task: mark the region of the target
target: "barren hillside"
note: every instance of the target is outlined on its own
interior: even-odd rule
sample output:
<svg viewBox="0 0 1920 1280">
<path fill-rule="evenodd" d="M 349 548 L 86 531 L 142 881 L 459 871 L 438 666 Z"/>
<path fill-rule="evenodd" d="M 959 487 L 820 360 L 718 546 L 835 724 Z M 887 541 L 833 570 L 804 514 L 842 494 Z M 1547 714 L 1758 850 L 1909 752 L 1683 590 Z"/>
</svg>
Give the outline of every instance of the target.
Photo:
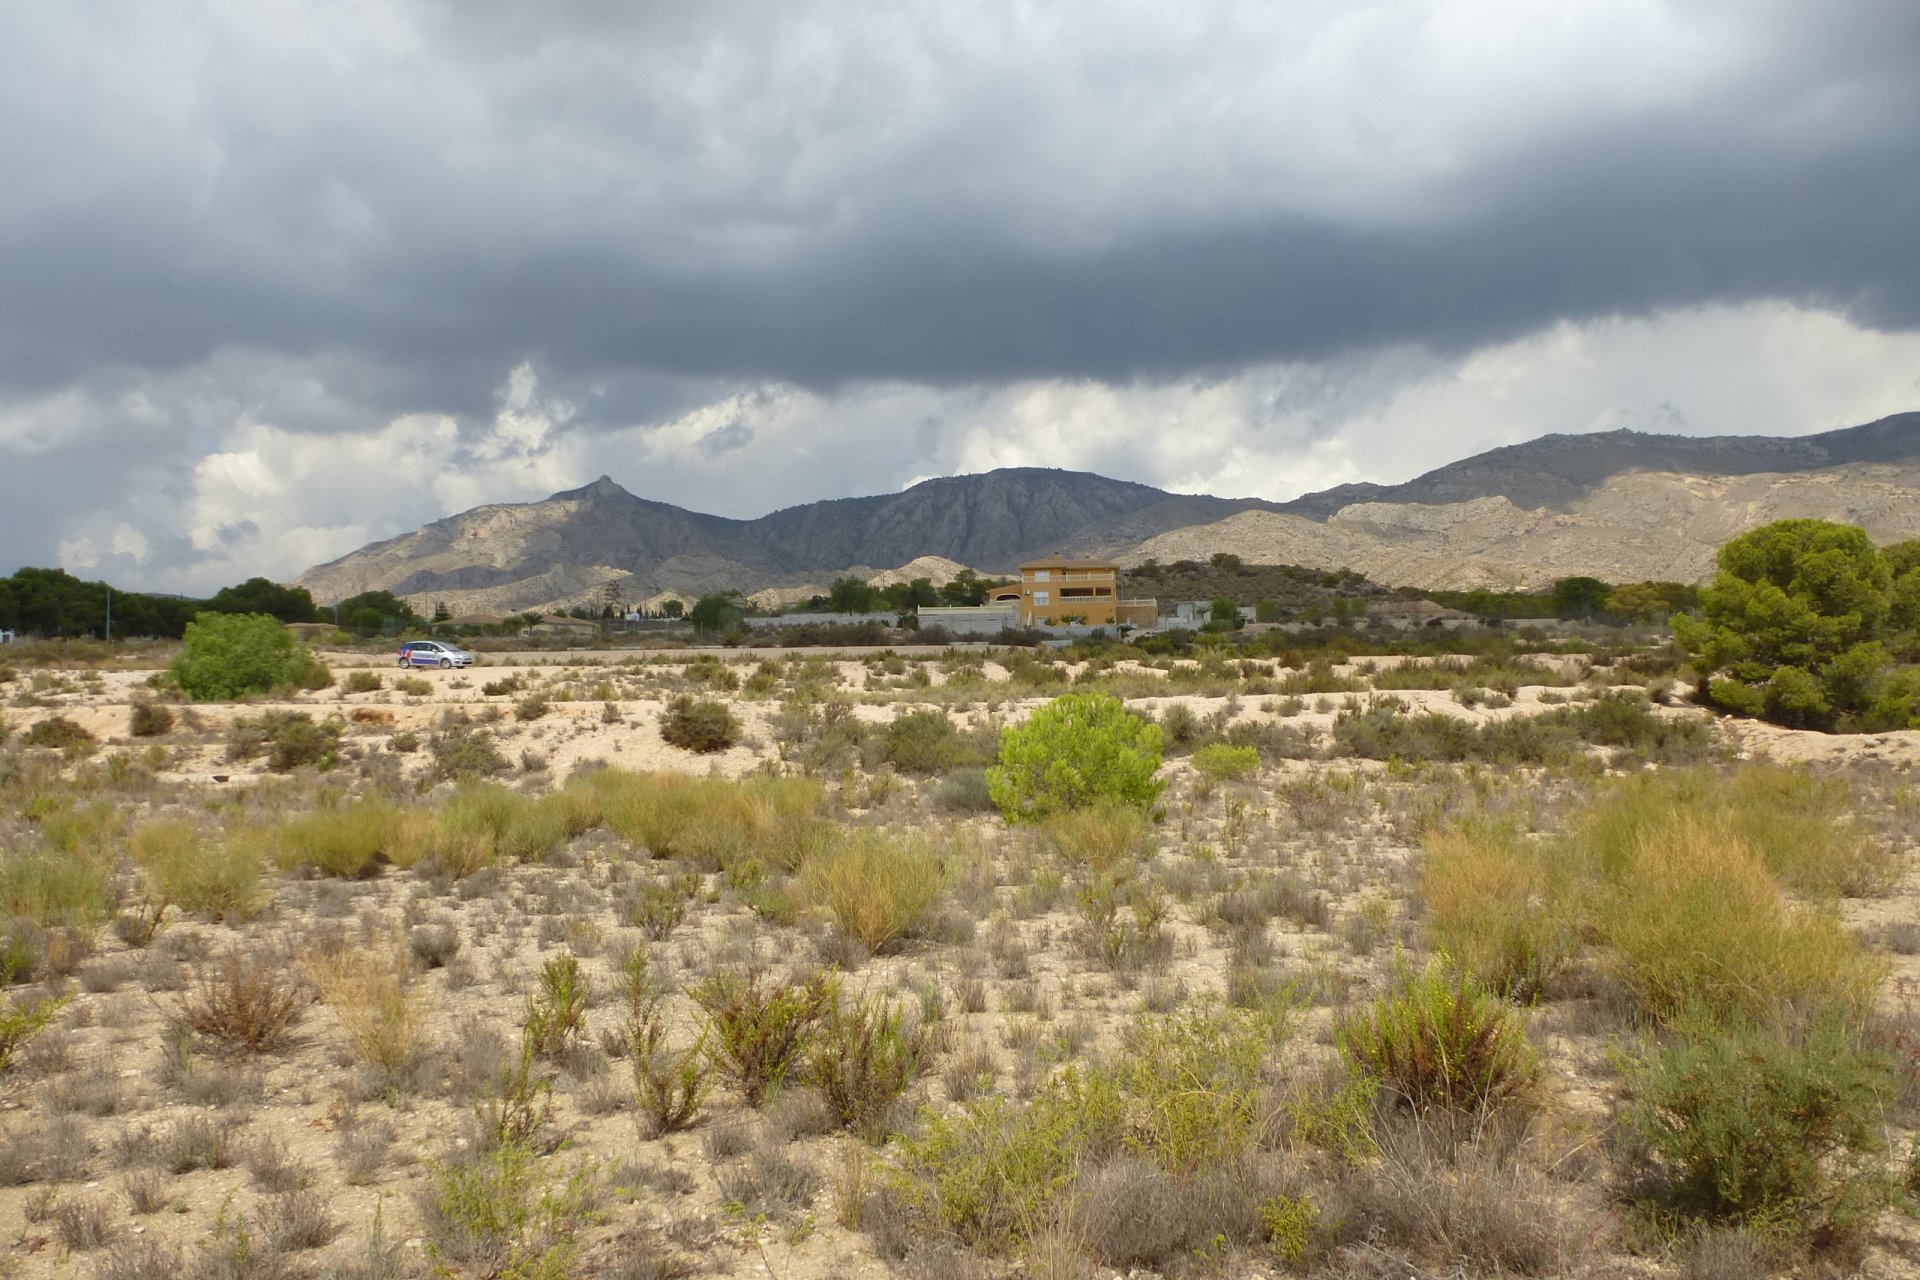
<svg viewBox="0 0 1920 1280">
<path fill-rule="evenodd" d="M 1776 519 L 1812 516 L 1860 524 L 1880 543 L 1920 536 L 1920 463 L 1853 465 L 1812 472 L 1713 477 L 1641 472 L 1614 477 L 1565 511 L 1523 510 L 1502 496 L 1438 505 L 1356 502 L 1324 522 L 1260 510 L 1151 538 L 1121 553 L 1123 564 L 1205 558 L 1216 552 L 1234 553 L 1249 561 L 1354 569 L 1382 583 L 1433 588 L 1534 587 L 1580 573 L 1612 581 L 1699 581 L 1711 576 L 1716 548 L 1738 533 Z"/>
</svg>

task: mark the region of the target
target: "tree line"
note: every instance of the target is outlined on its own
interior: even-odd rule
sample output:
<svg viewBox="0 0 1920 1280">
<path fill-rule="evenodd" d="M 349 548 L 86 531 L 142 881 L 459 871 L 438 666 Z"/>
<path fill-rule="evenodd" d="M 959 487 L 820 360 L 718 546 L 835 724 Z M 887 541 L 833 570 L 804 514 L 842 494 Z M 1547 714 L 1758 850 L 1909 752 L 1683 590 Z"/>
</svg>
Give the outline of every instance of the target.
<svg viewBox="0 0 1920 1280">
<path fill-rule="evenodd" d="M 179 639 L 196 616 L 203 613 L 267 615 L 283 623 L 333 622 L 356 634 L 370 635 L 420 624 L 423 620 L 403 601 L 386 591 L 364 592 L 322 609 L 303 586 L 284 586 L 259 576 L 220 590 L 206 598 L 118 590 L 104 581 L 86 581 L 58 568 L 26 567 L 0 580 L 0 630 L 54 637 L 105 637 L 110 619 L 112 635 Z"/>
</svg>

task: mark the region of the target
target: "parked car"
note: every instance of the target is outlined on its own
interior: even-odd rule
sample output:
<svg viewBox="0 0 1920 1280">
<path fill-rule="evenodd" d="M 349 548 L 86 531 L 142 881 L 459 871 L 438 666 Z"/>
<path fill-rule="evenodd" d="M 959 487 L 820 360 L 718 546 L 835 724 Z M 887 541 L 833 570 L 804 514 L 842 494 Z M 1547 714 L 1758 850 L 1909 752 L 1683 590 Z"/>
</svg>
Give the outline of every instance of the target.
<svg viewBox="0 0 1920 1280">
<path fill-rule="evenodd" d="M 397 665 L 410 668 L 435 667 L 446 669 L 471 666 L 474 660 L 472 654 L 451 644 L 435 641 L 410 641 L 401 645 Z"/>
</svg>

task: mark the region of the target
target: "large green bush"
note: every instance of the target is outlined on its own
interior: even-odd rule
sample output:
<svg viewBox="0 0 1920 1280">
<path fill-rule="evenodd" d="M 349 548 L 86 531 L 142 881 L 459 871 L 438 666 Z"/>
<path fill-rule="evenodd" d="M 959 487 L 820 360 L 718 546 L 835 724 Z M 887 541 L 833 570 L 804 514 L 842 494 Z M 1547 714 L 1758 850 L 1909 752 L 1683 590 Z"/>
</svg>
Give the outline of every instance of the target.
<svg viewBox="0 0 1920 1280">
<path fill-rule="evenodd" d="M 1910 679 L 1889 680 L 1895 657 L 1915 657 L 1915 632 L 1920 629 L 1920 554 L 1909 543 L 1878 550 L 1861 528 L 1819 520 L 1799 519 L 1774 522 L 1733 539 L 1720 549 L 1715 583 L 1701 595 L 1702 617 L 1677 616 L 1673 623 L 1675 637 L 1696 662 L 1705 699 L 1725 709 L 1795 727 L 1886 729 L 1919 723 Z"/>
<path fill-rule="evenodd" d="M 1626 1126 L 1645 1142 L 1666 1199 L 1683 1213 L 1740 1221 L 1773 1231 L 1824 1231 L 1857 1223 L 1883 1203 L 1889 1185 L 1881 1164 L 1883 1114 L 1894 1094 L 1894 1072 L 1884 1055 L 1863 1047 L 1838 1016 L 1828 1013 L 1801 1027 L 1685 1018 L 1671 1039 L 1630 1068 Z"/>
<path fill-rule="evenodd" d="M 186 626 L 183 648 L 172 664 L 172 674 L 180 689 L 196 701 L 228 700 L 309 683 L 326 669 L 284 625 L 269 615 L 202 613 Z"/>
<path fill-rule="evenodd" d="M 1129 713 L 1118 699 L 1106 694 L 1067 694 L 1038 709 L 1026 724 L 1006 730 L 1001 737 L 998 766 L 988 771 L 991 798 L 1010 821 L 1032 821 L 1063 811 L 1087 807 L 1104 798 L 1143 807 L 1153 804 L 1164 784 L 1155 777 L 1163 760 L 1161 726 Z"/>
<path fill-rule="evenodd" d="M 686 695 L 679 695 L 670 701 L 661 719 L 660 734 L 668 744 L 698 753 L 713 753 L 728 749 L 739 741 L 742 731 L 741 724 L 725 704 L 711 699 L 696 699 Z"/>
</svg>

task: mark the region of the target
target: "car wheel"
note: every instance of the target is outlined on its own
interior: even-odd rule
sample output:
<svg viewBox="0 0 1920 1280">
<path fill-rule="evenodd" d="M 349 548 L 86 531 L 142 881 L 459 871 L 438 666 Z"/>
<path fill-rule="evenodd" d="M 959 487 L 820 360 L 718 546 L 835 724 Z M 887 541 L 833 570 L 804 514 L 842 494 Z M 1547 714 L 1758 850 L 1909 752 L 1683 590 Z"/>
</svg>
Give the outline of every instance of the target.
<svg viewBox="0 0 1920 1280">
<path fill-rule="evenodd" d="M 451 659 L 443 657 L 439 663 L 440 669 L 450 669 L 453 664 Z"/>
<path fill-rule="evenodd" d="M 403 670 L 410 666 L 410 661 L 405 656 L 398 659 L 397 666 Z"/>
</svg>

